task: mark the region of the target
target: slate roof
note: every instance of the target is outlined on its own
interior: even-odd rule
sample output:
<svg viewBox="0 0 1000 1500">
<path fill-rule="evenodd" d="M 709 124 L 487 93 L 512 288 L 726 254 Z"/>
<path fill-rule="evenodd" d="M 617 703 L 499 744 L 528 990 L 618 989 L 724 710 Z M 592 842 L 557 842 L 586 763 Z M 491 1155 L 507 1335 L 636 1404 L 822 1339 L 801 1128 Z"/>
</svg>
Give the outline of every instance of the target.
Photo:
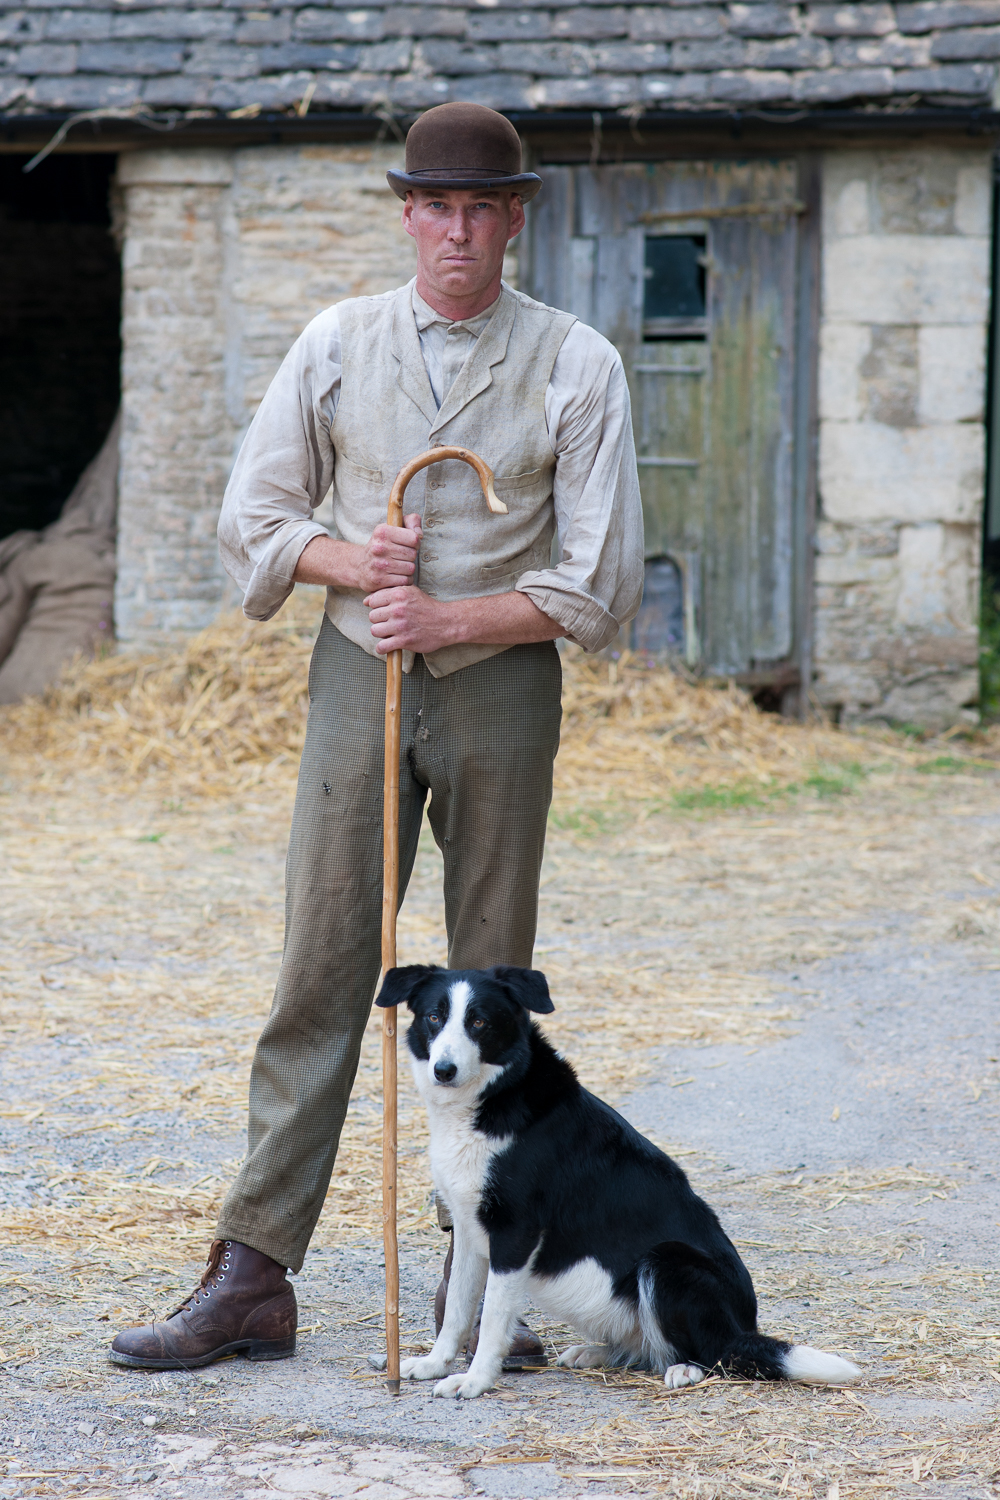
<svg viewBox="0 0 1000 1500">
<path fill-rule="evenodd" d="M 1000 0 L 919 0 L 915 3 L 774 3 L 770 0 L 670 0 L 656 5 L 605 0 L 409 0 L 405 3 L 345 0 L 26 0 L 0 0 L 0 110 L 14 116 L 128 106 L 251 117 L 258 109 L 385 110 L 405 114 L 451 99 L 472 99 L 506 110 L 729 110 L 746 107 L 871 105 L 898 110 L 926 104 L 991 107 L 995 99 L 1000 43 Z"/>
</svg>

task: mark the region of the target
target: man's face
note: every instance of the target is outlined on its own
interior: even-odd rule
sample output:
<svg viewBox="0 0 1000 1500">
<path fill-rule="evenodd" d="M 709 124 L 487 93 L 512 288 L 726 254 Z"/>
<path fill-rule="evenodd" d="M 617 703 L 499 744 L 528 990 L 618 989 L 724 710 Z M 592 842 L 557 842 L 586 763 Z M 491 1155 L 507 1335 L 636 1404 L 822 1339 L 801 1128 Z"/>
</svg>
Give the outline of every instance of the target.
<svg viewBox="0 0 1000 1500">
<path fill-rule="evenodd" d="M 520 232 L 525 222 L 524 209 L 517 194 L 459 189 L 451 190 L 419 189 L 408 193 L 401 219 L 407 232 L 416 240 L 419 266 L 427 286 L 452 299 L 474 298 L 487 290 L 500 273 L 507 243 Z"/>
</svg>

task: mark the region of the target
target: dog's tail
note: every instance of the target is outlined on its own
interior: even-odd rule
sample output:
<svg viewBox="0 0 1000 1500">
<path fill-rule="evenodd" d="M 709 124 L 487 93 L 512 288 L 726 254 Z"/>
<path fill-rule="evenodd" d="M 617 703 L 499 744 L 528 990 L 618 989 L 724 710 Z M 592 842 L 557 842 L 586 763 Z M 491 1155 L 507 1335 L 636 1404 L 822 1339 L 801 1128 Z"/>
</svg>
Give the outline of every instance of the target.
<svg viewBox="0 0 1000 1500">
<path fill-rule="evenodd" d="M 717 1368 L 727 1375 L 750 1379 L 781 1380 L 810 1385 L 843 1385 L 852 1383 L 860 1377 L 861 1371 L 854 1365 L 841 1357 L 804 1345 L 795 1345 L 754 1332 L 736 1334 L 718 1361 Z"/>
</svg>

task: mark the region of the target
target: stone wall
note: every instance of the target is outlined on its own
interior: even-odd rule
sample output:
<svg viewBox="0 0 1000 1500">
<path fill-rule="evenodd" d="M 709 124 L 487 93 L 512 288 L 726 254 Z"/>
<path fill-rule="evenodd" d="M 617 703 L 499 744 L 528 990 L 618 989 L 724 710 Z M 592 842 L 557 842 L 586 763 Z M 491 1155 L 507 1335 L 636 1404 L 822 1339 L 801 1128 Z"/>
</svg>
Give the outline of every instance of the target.
<svg viewBox="0 0 1000 1500">
<path fill-rule="evenodd" d="M 902 151 L 829 153 L 824 160 L 823 289 L 820 377 L 819 521 L 817 530 L 815 691 L 821 703 L 845 722 L 882 717 L 928 725 L 944 725 L 975 717 L 980 529 L 984 483 L 984 399 L 989 293 L 991 177 L 989 148 L 921 148 Z"/>
<path fill-rule="evenodd" d="M 399 225 L 399 203 L 387 186 L 384 171 L 401 160 L 396 146 L 250 148 L 236 151 L 153 149 L 121 156 L 118 173 L 123 229 L 123 407 L 116 628 L 120 641 L 137 648 L 210 623 L 224 602 L 238 602 L 218 562 L 215 528 L 223 491 L 239 444 L 275 369 L 302 328 L 321 309 L 348 296 L 385 291 L 413 275 L 413 243 Z"/>
</svg>

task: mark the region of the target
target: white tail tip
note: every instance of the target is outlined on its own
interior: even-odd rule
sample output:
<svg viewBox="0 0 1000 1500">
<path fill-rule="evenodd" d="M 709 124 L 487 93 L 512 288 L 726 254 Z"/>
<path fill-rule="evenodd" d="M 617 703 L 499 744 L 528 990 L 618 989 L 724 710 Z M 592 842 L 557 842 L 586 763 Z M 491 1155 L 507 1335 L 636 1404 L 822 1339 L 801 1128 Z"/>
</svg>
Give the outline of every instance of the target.
<svg viewBox="0 0 1000 1500">
<path fill-rule="evenodd" d="M 787 1380 L 798 1383 L 821 1385 L 843 1385 L 852 1383 L 860 1378 L 862 1372 L 857 1366 L 835 1355 L 807 1346 L 792 1346 L 783 1359 L 784 1372 Z"/>
</svg>

